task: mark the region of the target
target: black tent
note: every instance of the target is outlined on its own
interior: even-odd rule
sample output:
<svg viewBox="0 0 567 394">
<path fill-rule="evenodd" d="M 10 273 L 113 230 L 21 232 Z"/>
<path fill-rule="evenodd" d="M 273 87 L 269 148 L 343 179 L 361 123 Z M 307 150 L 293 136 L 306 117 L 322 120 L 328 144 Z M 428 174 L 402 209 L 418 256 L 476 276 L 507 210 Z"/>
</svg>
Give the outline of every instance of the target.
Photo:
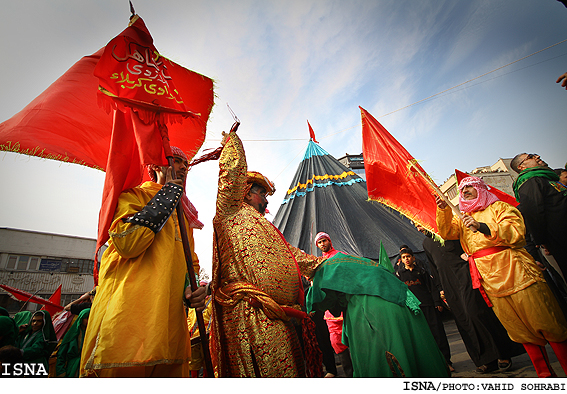
<svg viewBox="0 0 567 394">
<path fill-rule="evenodd" d="M 288 242 L 310 254 L 321 255 L 320 251 L 313 242 L 315 235 L 322 230 L 330 235 L 335 249 L 345 253 L 378 260 L 381 240 L 388 255 L 391 259 L 399 254 L 399 246 L 405 244 L 418 254 L 423 251 L 422 244 L 424 236 L 418 232 L 409 220 L 395 211 L 377 202 L 369 201 L 365 181 L 311 140 L 308 145 L 305 155 L 299 166 L 289 189 L 275 217 L 273 223 L 283 234 Z"/>
</svg>

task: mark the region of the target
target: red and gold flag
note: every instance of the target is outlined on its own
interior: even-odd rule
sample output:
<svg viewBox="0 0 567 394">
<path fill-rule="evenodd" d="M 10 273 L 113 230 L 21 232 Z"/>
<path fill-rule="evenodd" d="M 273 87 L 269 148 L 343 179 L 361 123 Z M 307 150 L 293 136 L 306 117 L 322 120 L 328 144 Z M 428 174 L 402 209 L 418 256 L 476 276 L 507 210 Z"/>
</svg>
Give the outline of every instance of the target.
<svg viewBox="0 0 567 394">
<path fill-rule="evenodd" d="M 415 167 L 427 177 L 427 174 L 403 146 L 367 111 L 360 107 L 362 119 L 362 130 L 363 154 L 367 181 L 368 197 L 390 207 L 404 215 L 415 223 L 420 225 L 432 232 L 437 234 L 435 191 L 424 178 L 416 172 Z"/>
<path fill-rule="evenodd" d="M 214 102 L 213 83 L 211 79 L 187 69 L 160 55 L 153 45 L 153 39 L 140 17 L 134 15 L 129 26 L 105 47 L 92 55 L 84 57 L 21 111 L 0 125 L 0 150 L 8 151 L 84 165 L 107 172 L 99 221 L 97 251 L 108 239 L 108 231 L 114 212 L 118 196 L 123 191 L 140 183 L 145 175 L 144 164 L 166 164 L 161 132 L 165 130 L 172 144 L 180 148 L 190 160 L 204 143 L 208 118 Z"/>
</svg>

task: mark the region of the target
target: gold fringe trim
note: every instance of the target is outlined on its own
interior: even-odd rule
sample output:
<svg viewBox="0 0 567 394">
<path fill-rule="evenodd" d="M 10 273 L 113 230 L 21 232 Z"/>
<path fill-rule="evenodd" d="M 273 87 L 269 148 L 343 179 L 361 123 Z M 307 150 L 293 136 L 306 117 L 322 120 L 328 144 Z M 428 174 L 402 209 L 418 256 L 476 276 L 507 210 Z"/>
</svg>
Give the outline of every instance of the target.
<svg viewBox="0 0 567 394">
<path fill-rule="evenodd" d="M 314 175 L 313 178 L 307 180 L 305 184 L 303 184 L 299 182 L 298 183 L 294 188 L 288 190 L 286 194 L 291 194 L 299 188 L 307 188 L 308 185 L 314 183 L 314 180 L 319 180 L 334 179 L 334 180 L 347 178 L 345 177 L 350 176 L 355 176 L 356 174 L 352 171 L 348 171 L 338 175 L 330 175 L 326 174 L 321 176 L 317 175 Z"/>
<path fill-rule="evenodd" d="M 432 234 L 435 241 L 439 242 L 444 246 L 444 239 L 430 226 L 422 221 L 414 215 L 408 211 L 392 203 L 388 200 L 382 197 L 374 199 L 369 198 L 367 201 L 372 202 L 377 202 L 384 205 L 409 219 L 414 225 L 418 225 L 424 228 Z"/>
<path fill-rule="evenodd" d="M 127 230 L 121 233 L 119 233 L 111 232 L 109 229 L 109 236 L 112 238 L 122 238 L 132 233 L 139 228 L 144 226 L 139 225 L 135 225 L 133 226 Z"/>
<path fill-rule="evenodd" d="M 42 149 L 38 146 L 32 149 L 30 148 L 22 149 L 20 143 L 21 142 L 17 142 L 7 141 L 6 144 L 0 144 L 0 151 L 4 151 L 16 153 L 25 155 L 38 157 L 44 159 L 54 160 L 68 163 L 77 164 L 96 169 L 104 172 L 104 169 L 98 166 L 94 165 L 90 165 L 83 161 L 74 158 L 72 159 L 66 155 L 59 154 L 45 153 L 45 148 Z"/>
</svg>

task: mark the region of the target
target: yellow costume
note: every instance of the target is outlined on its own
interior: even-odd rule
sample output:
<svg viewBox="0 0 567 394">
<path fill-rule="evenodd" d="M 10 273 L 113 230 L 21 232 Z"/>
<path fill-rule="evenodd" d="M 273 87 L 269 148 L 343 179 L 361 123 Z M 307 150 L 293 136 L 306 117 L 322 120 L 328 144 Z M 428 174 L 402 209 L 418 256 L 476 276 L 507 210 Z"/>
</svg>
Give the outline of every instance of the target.
<svg viewBox="0 0 567 394">
<path fill-rule="evenodd" d="M 120 195 L 114 219 L 109 231 L 110 237 L 109 246 L 102 258 L 98 289 L 92 307 L 83 346 L 80 376 L 189 376 L 188 363 L 190 359 L 190 341 L 183 302 L 187 268 L 176 213 L 172 214 L 159 232 L 155 233 L 147 227 L 122 221 L 142 210 L 163 186 L 153 182 L 146 182 L 140 186 L 126 191 Z M 198 258 L 194 252 L 193 230 L 187 226 L 188 237 L 192 252 L 195 272 L 199 272 Z"/>
<path fill-rule="evenodd" d="M 460 239 L 464 251 L 469 255 L 496 246 L 509 247 L 493 254 L 475 258 L 476 265 L 481 277 L 481 283 L 491 302 L 495 313 L 513 341 L 521 343 L 532 343 L 543 347 L 548 342 L 562 342 L 567 340 L 567 323 L 555 299 L 534 260 L 525 249 L 525 226 L 520 212 L 512 206 L 499 200 L 481 210 L 469 213 L 477 222 L 486 224 L 490 230 L 490 235 L 485 235 L 479 231 L 474 232 L 465 227 L 460 219 L 452 214 L 451 208 L 437 209 L 437 227 L 442 238 L 452 240 Z"/>
<path fill-rule="evenodd" d="M 213 277 L 212 285 L 214 300 L 211 333 L 211 356 L 216 376 L 227 377 L 261 376 L 266 377 L 286 377 L 305 376 L 303 358 L 297 334 L 293 325 L 281 308 L 285 306 L 299 309 L 299 300 L 301 285 L 299 270 L 308 277 L 319 259 L 289 245 L 281 233 L 254 208 L 243 201 L 250 185 L 247 181 L 247 166 L 243 146 L 236 133 L 231 132 L 221 155 L 216 213 L 213 223 L 214 230 Z"/>
</svg>

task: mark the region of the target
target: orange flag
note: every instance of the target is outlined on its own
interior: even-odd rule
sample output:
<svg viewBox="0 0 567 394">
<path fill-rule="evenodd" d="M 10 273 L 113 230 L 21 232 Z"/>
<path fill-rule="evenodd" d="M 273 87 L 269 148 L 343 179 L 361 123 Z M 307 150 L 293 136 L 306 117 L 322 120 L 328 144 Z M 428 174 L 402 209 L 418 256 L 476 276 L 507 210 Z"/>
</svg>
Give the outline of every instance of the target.
<svg viewBox="0 0 567 394">
<path fill-rule="evenodd" d="M 404 215 L 415 223 L 420 225 L 433 233 L 437 234 L 435 192 L 425 179 L 415 171 L 414 166 L 418 168 L 421 173 L 427 175 L 418 163 L 396 139 L 367 111 L 360 107 L 362 119 L 362 132 L 363 154 L 367 181 L 368 197 L 390 207 Z"/>
</svg>

